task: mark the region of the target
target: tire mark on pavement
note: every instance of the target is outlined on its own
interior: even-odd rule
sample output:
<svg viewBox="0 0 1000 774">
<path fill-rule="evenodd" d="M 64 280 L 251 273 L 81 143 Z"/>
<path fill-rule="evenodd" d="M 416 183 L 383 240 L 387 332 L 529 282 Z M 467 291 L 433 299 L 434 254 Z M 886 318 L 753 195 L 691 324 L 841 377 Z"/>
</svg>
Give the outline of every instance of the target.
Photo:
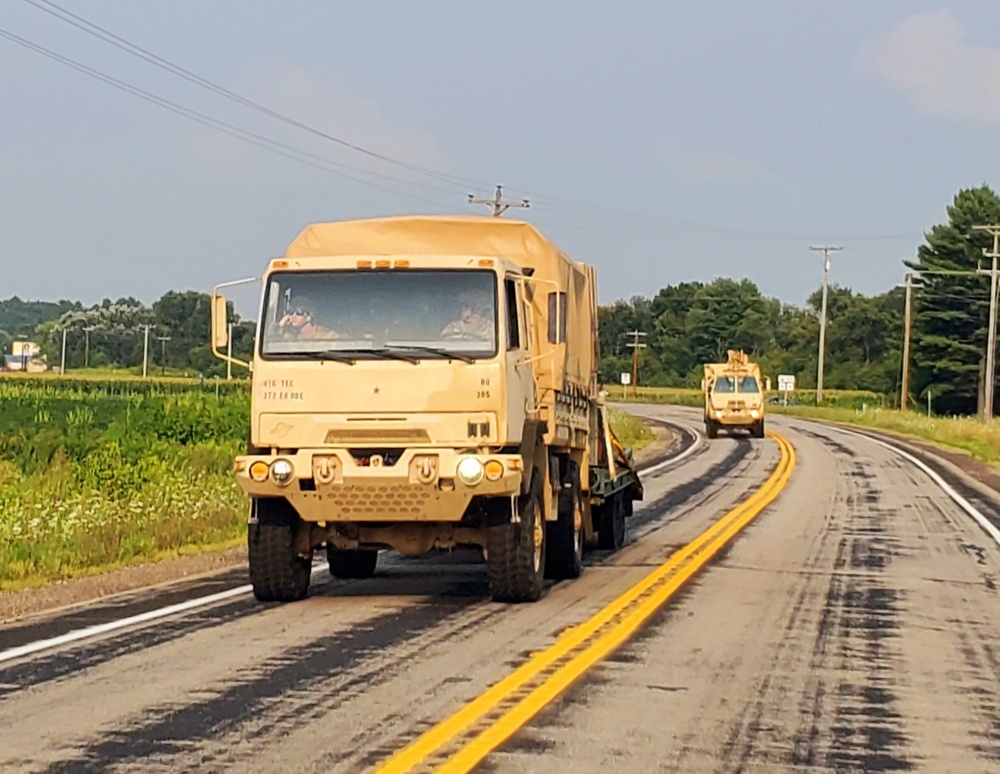
<svg viewBox="0 0 1000 774">
<path fill-rule="evenodd" d="M 710 467 L 706 472 L 684 483 L 672 488 L 655 500 L 647 504 L 630 518 L 628 522 L 630 529 L 640 529 L 654 522 L 662 525 L 670 522 L 662 517 L 671 512 L 673 520 L 704 503 L 714 492 L 709 489 L 710 485 L 735 471 L 757 446 L 746 439 L 739 438 L 724 458 Z M 683 507 L 684 511 L 680 513 L 672 513 Z"/>
<path fill-rule="evenodd" d="M 107 770 L 108 766 L 141 762 L 144 770 L 156 767 L 172 770 L 248 764 L 268 740 L 315 720 L 376 685 L 392 679 L 399 671 L 407 668 L 413 653 L 443 639 L 460 635 L 463 629 L 480 627 L 503 610 L 467 601 L 455 601 L 449 604 L 417 604 L 395 613 L 379 616 L 364 625 L 323 637 L 246 668 L 216 689 L 207 688 L 205 697 L 181 704 L 164 704 L 148 708 L 135 723 L 99 736 L 70 757 L 46 769 L 51 774 Z M 382 656 L 391 646 L 402 646 L 395 649 L 390 659 Z"/>
<path fill-rule="evenodd" d="M 888 533 L 885 524 L 892 514 L 884 508 L 872 462 L 840 442 L 819 434 L 807 433 L 826 445 L 835 456 L 839 485 L 825 528 L 806 566 L 812 569 L 832 561 L 833 570 L 822 593 L 805 577 L 788 616 L 783 642 L 758 688 L 754 699 L 737 718 L 724 752 L 723 772 L 745 772 L 762 763 L 778 766 L 816 766 L 838 772 L 911 770 L 915 764 L 907 752 L 910 742 L 895 694 L 902 657 L 897 643 L 905 594 L 887 582 L 886 572 L 894 558 L 907 551 L 899 538 Z M 818 592 L 823 596 L 817 622 L 801 615 L 807 599 Z M 811 649 L 797 647 L 795 635 L 807 632 L 816 626 Z M 797 700 L 788 693 L 796 674 L 808 675 Z M 791 709 L 797 714 L 795 720 L 780 717 Z M 832 558 L 829 539 L 838 539 Z"/>
</svg>

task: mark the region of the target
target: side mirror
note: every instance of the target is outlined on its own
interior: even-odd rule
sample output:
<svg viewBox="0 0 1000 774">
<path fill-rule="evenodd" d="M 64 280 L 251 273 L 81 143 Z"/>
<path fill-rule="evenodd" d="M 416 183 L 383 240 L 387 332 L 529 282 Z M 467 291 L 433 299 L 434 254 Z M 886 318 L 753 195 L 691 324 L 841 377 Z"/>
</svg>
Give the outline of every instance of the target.
<svg viewBox="0 0 1000 774">
<path fill-rule="evenodd" d="M 228 305 L 225 296 L 218 294 L 212 296 L 211 309 L 212 340 L 214 349 L 218 350 L 226 348 L 229 342 L 228 313 Z"/>
<path fill-rule="evenodd" d="M 704 391 L 706 387 L 706 381 L 707 380 L 703 379 L 701 381 L 701 390 Z"/>
<path fill-rule="evenodd" d="M 765 390 L 768 392 L 772 391 L 772 382 L 771 380 L 768 376 L 765 380 Z"/>
</svg>

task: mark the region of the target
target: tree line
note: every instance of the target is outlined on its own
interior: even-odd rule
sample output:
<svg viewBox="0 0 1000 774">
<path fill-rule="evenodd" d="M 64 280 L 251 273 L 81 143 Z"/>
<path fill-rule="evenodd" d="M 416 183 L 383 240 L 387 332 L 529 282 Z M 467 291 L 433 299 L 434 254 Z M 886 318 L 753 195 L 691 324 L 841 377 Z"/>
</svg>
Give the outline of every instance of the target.
<svg viewBox="0 0 1000 774">
<path fill-rule="evenodd" d="M 822 291 L 815 291 L 802 309 L 764 296 L 753 281 L 720 278 L 708 283 L 694 282 L 665 287 L 652 298 L 636 297 L 598 310 L 602 354 L 601 377 L 606 384 L 619 383 L 620 373 L 632 371 L 631 330 L 646 332 L 639 358 L 639 383 L 650 386 L 699 387 L 703 363 L 725 361 L 727 349 L 742 349 L 761 365 L 763 371 L 774 380 L 779 373 L 796 375 L 798 387 L 807 389 L 816 387 L 818 367 L 819 308 Z M 891 396 L 897 389 L 901 373 L 903 290 L 899 289 L 868 297 L 836 284 L 828 289 L 828 301 L 824 387 L 835 389 L 868 389 Z"/>
<path fill-rule="evenodd" d="M 211 353 L 209 338 L 211 316 L 210 295 L 194 291 L 169 291 L 148 307 L 134 298 L 109 299 L 87 308 L 76 302 L 25 302 L 16 297 L 0 302 L 0 345 L 8 353 L 13 339 L 29 339 L 38 343 L 50 366 L 58 366 L 62 358 L 63 330 L 66 332 L 66 370 L 87 367 L 135 368 L 142 364 L 146 338 L 146 326 L 149 326 L 147 364 L 149 369 L 167 369 L 209 376 L 225 373 L 225 364 Z M 245 360 L 253 351 L 254 323 L 241 319 L 230 304 L 230 319 L 233 323 L 233 354 Z"/>
<path fill-rule="evenodd" d="M 802 388 L 814 388 L 817 381 L 820 290 L 815 291 L 800 308 L 763 296 L 753 281 L 721 278 L 708 283 L 683 283 L 661 289 L 653 298 L 637 297 L 600 309 L 601 373 L 605 383 L 618 383 L 620 373 L 632 370 L 629 330 L 645 331 L 647 347 L 640 350 L 640 382 L 649 385 L 697 387 L 701 379 L 701 363 L 722 360 L 728 348 L 742 348 L 753 356 L 772 379 L 779 373 L 793 374 Z M 946 210 L 947 220 L 929 228 L 913 259 L 903 262 L 913 279 L 909 402 L 930 399 L 936 412 L 950 414 L 980 414 L 985 396 L 990 277 L 983 270 L 992 260 L 983 253 L 993 248 L 993 236 L 977 227 L 1000 224 L 1000 197 L 986 185 L 960 190 Z M 826 388 L 874 390 L 898 402 L 901 383 L 905 294 L 903 286 L 869 297 L 847 288 L 835 285 L 829 288 L 824 379 Z"/>
<path fill-rule="evenodd" d="M 766 297 L 750 279 L 718 278 L 710 282 L 688 282 L 667 286 L 651 297 L 638 296 L 599 308 L 602 381 L 617 385 L 621 373 L 632 371 L 629 331 L 645 331 L 638 378 L 643 385 L 698 387 L 703 363 L 724 359 L 727 348 L 747 350 L 772 379 L 780 373 L 794 374 L 802 389 L 816 386 L 821 290 L 815 291 L 801 307 Z M 981 411 L 984 402 L 985 358 L 989 312 L 989 277 L 978 270 L 988 265 L 983 250 L 992 248 L 992 235 L 975 227 L 1000 223 L 1000 198 L 986 185 L 960 190 L 946 209 L 946 220 L 929 228 L 913 259 L 903 263 L 914 274 L 910 399 L 923 402 L 929 393 L 936 412 L 970 414 Z M 63 328 L 67 331 L 67 366 L 138 366 L 142 361 L 144 326 L 150 325 L 149 363 L 157 368 L 165 351 L 165 367 L 209 375 L 221 373 L 226 367 L 209 351 L 210 305 L 207 293 L 170 291 L 149 307 L 130 297 L 86 308 L 77 302 L 25 302 L 16 297 L 0 303 L 0 346 L 7 352 L 12 338 L 32 337 L 41 344 L 50 364 L 59 364 Z M 905 292 L 901 286 L 870 297 L 836 284 L 829 288 L 824 386 L 831 389 L 868 389 L 891 397 L 898 396 L 901 381 Z M 234 354 L 246 358 L 252 350 L 255 325 L 230 310 L 234 331 Z M 164 346 L 157 337 L 170 337 Z"/>
</svg>

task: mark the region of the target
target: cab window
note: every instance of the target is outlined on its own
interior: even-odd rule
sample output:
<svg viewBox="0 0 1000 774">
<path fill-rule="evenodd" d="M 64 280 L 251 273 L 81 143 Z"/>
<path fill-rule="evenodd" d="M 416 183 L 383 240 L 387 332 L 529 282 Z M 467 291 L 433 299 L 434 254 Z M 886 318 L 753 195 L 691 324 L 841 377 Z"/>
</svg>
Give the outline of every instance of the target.
<svg viewBox="0 0 1000 774">
<path fill-rule="evenodd" d="M 713 388 L 713 392 L 718 393 L 731 393 L 735 392 L 735 385 L 732 377 L 726 376 L 721 376 L 716 380 Z"/>
<path fill-rule="evenodd" d="M 505 288 L 507 315 L 507 346 L 508 350 L 517 350 L 521 348 L 520 335 L 519 306 L 518 302 L 517 287 L 516 282 L 508 278 L 505 282 Z"/>
</svg>

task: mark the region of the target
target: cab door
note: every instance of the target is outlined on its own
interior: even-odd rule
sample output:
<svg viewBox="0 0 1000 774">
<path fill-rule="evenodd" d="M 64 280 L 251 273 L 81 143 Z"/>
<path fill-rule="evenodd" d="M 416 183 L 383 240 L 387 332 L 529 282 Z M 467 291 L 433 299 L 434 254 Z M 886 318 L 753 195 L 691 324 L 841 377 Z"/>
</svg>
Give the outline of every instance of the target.
<svg viewBox="0 0 1000 774">
<path fill-rule="evenodd" d="M 529 361 L 531 343 L 528 339 L 527 310 L 523 290 L 523 284 L 509 275 L 504 279 L 503 290 L 505 329 L 504 346 L 507 378 L 506 393 L 507 423 L 507 438 L 509 442 L 520 441 L 526 418 L 535 412 L 535 387 L 532 367 Z"/>
</svg>

